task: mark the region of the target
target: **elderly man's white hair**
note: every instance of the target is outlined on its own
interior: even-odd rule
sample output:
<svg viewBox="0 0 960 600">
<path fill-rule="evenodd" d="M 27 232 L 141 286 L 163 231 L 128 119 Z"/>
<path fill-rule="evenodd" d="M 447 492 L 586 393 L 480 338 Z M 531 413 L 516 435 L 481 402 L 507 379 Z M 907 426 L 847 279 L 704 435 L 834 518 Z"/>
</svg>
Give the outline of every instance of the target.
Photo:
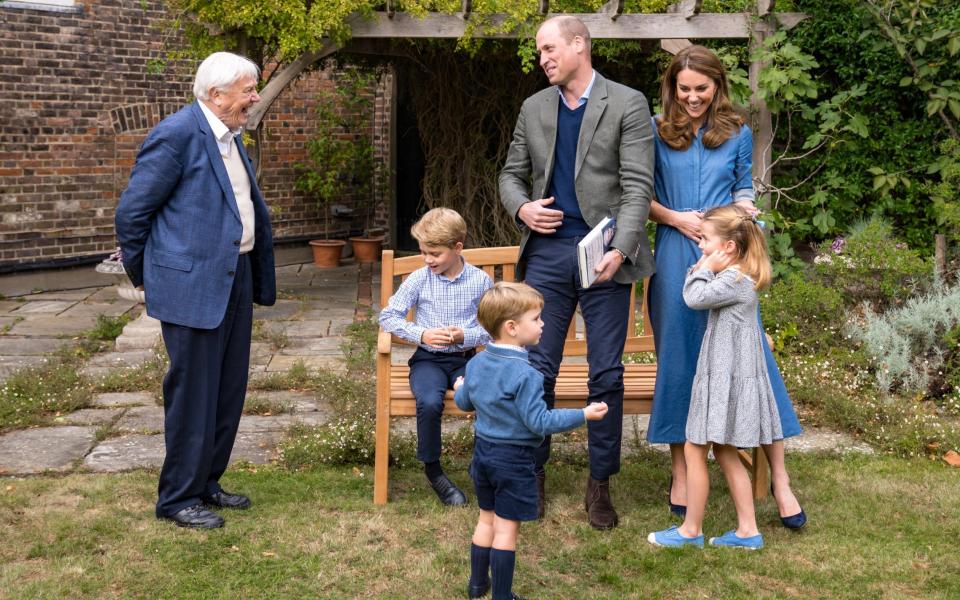
<svg viewBox="0 0 960 600">
<path fill-rule="evenodd" d="M 242 77 L 249 76 L 259 80 L 259 69 L 255 63 L 242 56 L 227 52 L 216 52 L 207 57 L 200 65 L 197 71 L 193 87 L 194 96 L 201 100 L 209 100 L 209 92 L 210 88 L 225 89 Z"/>
</svg>

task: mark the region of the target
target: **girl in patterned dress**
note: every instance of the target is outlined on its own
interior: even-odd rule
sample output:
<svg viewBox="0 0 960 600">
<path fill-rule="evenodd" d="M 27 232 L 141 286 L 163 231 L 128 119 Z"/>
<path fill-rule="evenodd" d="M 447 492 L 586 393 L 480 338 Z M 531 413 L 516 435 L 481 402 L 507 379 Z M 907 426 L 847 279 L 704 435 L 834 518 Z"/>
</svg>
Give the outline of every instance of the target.
<svg viewBox="0 0 960 600">
<path fill-rule="evenodd" d="M 754 214 L 736 204 L 707 210 L 701 223 L 700 260 L 688 271 L 683 290 L 684 301 L 693 310 L 709 310 L 707 327 L 700 350 L 687 419 L 684 452 L 687 474 L 687 511 L 682 525 L 649 534 L 648 541 L 659 546 L 703 545 L 702 523 L 709 490 L 707 456 L 710 446 L 725 475 L 736 508 L 738 523 L 736 528 L 710 540 L 710 544 L 755 550 L 763 547 L 763 539 L 757 528 L 750 479 L 738 456 L 738 448 L 754 448 L 783 438 L 780 416 L 768 373 L 762 343 L 763 334 L 756 319 L 759 301 L 757 291 L 770 285 L 771 271 L 764 235 Z"/>
</svg>

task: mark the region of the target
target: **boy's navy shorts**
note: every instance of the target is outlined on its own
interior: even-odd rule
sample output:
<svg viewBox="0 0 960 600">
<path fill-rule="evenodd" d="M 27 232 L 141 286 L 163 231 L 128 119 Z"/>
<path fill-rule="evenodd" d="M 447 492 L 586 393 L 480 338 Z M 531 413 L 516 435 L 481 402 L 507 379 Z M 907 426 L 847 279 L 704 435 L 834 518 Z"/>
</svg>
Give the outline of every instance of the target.
<svg viewBox="0 0 960 600">
<path fill-rule="evenodd" d="M 473 459 L 469 471 L 474 483 L 475 492 L 479 508 L 483 510 L 492 510 L 500 518 L 517 521 L 529 521 L 536 520 L 538 515 L 538 496 L 535 472 L 535 448 L 503 443 L 494 443 L 476 436 Z"/>
</svg>

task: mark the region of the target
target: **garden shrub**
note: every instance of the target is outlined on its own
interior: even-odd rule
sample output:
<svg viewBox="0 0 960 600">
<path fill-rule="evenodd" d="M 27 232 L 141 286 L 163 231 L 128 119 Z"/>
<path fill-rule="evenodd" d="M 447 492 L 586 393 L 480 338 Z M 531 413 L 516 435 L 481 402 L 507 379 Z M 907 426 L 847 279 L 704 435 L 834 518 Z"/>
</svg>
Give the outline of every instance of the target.
<svg viewBox="0 0 960 600">
<path fill-rule="evenodd" d="M 869 361 L 862 350 L 838 350 L 823 356 L 793 355 L 782 357 L 780 367 L 793 400 L 798 407 L 805 422 L 851 432 L 879 450 L 904 457 L 939 455 L 945 450 L 960 448 L 960 427 L 955 419 L 945 418 L 944 411 L 934 403 L 887 395 L 877 395 L 869 370 Z M 953 398 L 950 406 L 960 406 L 960 398 Z"/>
<path fill-rule="evenodd" d="M 894 237 L 890 223 L 880 217 L 874 216 L 853 226 L 846 237 L 829 242 L 823 242 L 813 266 L 814 273 L 825 285 L 842 290 L 850 301 L 868 301 L 877 309 L 881 310 L 892 304 L 902 303 L 904 299 L 928 285 L 933 279 L 932 263 Z"/>
<path fill-rule="evenodd" d="M 900 307 L 878 314 L 867 306 L 863 321 L 850 321 L 849 334 L 862 343 L 874 369 L 879 389 L 889 392 L 918 393 L 927 392 L 931 374 L 941 372 L 949 351 L 952 362 L 956 349 L 945 345 L 955 343 L 954 331 L 960 324 L 960 284 L 949 286 L 939 283 L 929 292 L 909 299 Z"/>
<path fill-rule="evenodd" d="M 774 341 L 774 350 L 780 353 L 794 348 L 804 352 L 826 350 L 835 345 L 839 339 L 845 312 L 844 299 L 839 290 L 824 285 L 799 273 L 793 273 L 774 283 L 761 297 L 761 311 L 764 327 Z"/>
</svg>

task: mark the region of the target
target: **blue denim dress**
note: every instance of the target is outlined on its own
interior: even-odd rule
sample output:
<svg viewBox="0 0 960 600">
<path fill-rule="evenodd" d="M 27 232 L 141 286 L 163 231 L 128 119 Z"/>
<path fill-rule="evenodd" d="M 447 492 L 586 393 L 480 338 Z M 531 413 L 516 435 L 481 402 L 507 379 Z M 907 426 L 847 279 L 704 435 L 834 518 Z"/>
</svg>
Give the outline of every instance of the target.
<svg viewBox="0 0 960 600">
<path fill-rule="evenodd" d="M 647 438 L 650 443 L 683 443 L 693 382 L 700 350 L 707 323 L 708 311 L 691 310 L 684 302 L 682 292 L 687 270 L 702 256 L 697 244 L 672 227 L 658 224 L 655 239 L 656 274 L 650 279 L 649 310 L 658 359 L 655 392 Z M 699 211 L 741 200 L 753 200 L 752 169 L 752 131 L 744 124 L 739 133 L 716 148 L 708 149 L 702 144 L 703 128 L 689 148 L 682 151 L 672 149 L 658 137 L 654 116 L 655 152 L 655 192 L 657 201 L 670 209 L 678 211 Z M 775 396 L 784 439 L 802 432 L 777 364 L 763 335 L 763 350 L 771 385 Z"/>
</svg>

